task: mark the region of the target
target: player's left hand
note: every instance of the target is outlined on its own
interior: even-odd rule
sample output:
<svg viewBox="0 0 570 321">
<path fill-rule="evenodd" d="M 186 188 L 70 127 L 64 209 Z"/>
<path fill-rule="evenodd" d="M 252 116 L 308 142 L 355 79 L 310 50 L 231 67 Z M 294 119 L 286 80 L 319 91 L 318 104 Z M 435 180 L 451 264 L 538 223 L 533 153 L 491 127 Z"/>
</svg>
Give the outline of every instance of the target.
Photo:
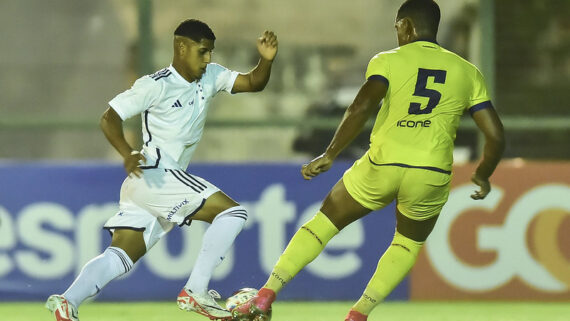
<svg viewBox="0 0 570 321">
<path fill-rule="evenodd" d="M 479 191 L 475 191 L 471 196 L 471 198 L 475 200 L 479 200 L 483 199 L 487 196 L 491 189 L 490 183 L 488 179 L 486 179 L 479 177 L 476 173 L 472 175 L 471 181 L 480 187 Z"/>
<path fill-rule="evenodd" d="M 311 161 L 309 163 L 302 166 L 301 172 L 305 180 L 309 180 L 318 175 L 329 170 L 333 163 L 333 159 L 329 158 L 326 154 L 322 154 Z"/>
<path fill-rule="evenodd" d="M 257 39 L 257 48 L 259 53 L 262 58 L 271 61 L 275 58 L 278 49 L 278 45 L 277 36 L 271 31 L 265 31 L 262 36 Z"/>
</svg>

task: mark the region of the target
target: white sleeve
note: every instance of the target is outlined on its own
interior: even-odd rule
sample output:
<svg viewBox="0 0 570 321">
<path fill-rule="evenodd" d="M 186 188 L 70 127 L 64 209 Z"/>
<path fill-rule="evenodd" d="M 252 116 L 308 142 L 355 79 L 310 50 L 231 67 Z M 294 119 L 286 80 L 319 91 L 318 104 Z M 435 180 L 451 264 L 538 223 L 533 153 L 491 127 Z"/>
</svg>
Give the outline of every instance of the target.
<svg viewBox="0 0 570 321">
<path fill-rule="evenodd" d="M 121 93 L 111 100 L 109 104 L 117 113 L 123 121 L 127 119 L 143 112 L 152 106 L 157 100 L 161 90 L 160 87 L 160 83 L 147 76 L 145 76 L 138 79 L 131 88 Z"/>
<path fill-rule="evenodd" d="M 207 66 L 211 70 L 216 92 L 223 91 L 221 90 L 231 93 L 234 83 L 239 73 L 235 71 L 230 70 L 218 64 L 212 63 Z"/>
</svg>

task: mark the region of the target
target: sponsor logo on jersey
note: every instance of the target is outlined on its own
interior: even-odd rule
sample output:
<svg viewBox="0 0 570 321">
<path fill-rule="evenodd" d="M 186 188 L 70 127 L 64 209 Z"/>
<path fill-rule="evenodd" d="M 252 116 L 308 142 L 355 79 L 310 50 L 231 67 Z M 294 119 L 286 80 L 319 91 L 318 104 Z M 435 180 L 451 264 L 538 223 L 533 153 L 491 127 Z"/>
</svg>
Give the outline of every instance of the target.
<svg viewBox="0 0 570 321">
<path fill-rule="evenodd" d="M 417 128 L 426 127 L 430 127 L 431 123 L 431 121 L 429 120 L 420 120 L 416 121 L 408 120 L 401 120 L 397 122 L 397 127 Z"/>
</svg>

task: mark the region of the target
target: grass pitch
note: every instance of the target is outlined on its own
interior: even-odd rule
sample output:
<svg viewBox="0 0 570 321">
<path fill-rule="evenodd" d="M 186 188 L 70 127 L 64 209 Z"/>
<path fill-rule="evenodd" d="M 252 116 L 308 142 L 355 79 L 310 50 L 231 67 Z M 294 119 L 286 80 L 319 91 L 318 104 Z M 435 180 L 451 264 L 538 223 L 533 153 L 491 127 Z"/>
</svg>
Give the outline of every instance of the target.
<svg viewBox="0 0 570 321">
<path fill-rule="evenodd" d="M 526 302 L 386 302 L 377 307 L 369 317 L 368 321 L 545 321 L 570 321 L 570 302 L 548 303 Z M 199 315 L 182 311 L 178 309 L 175 302 L 134 302 L 112 303 L 90 302 L 84 304 L 80 310 L 80 321 L 208 321 L 208 319 Z M 346 314 L 353 302 L 278 302 L 273 305 L 273 321 L 343 321 Z M 23 303 L 3 302 L 0 306 L 0 321 L 54 321 L 48 310 L 44 308 L 42 302 Z"/>
</svg>

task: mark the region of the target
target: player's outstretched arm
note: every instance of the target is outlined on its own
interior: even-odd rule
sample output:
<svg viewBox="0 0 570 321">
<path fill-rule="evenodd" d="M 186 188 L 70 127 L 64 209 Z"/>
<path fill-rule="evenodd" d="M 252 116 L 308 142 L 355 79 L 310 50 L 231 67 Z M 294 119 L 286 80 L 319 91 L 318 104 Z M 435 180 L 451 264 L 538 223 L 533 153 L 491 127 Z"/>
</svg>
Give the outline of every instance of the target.
<svg viewBox="0 0 570 321">
<path fill-rule="evenodd" d="M 121 117 L 116 112 L 113 108 L 109 107 L 103 114 L 100 121 L 100 126 L 107 139 L 111 144 L 120 154 L 124 160 L 124 166 L 126 171 L 129 175 L 132 173 L 138 177 L 142 174 L 142 170 L 138 167 L 139 163 L 139 160 L 145 160 L 143 155 L 138 152 L 133 150 L 126 140 L 124 136 L 122 121 Z"/>
<path fill-rule="evenodd" d="M 475 172 L 472 177 L 472 181 L 481 188 L 470 196 L 476 200 L 485 198 L 491 189 L 489 179 L 494 171 L 502 156 L 505 148 L 505 142 L 503 126 L 501 121 L 494 108 L 486 108 L 475 112 L 472 116 L 475 122 L 484 135 L 485 139 L 484 153 Z"/>
<path fill-rule="evenodd" d="M 362 130 L 370 116 L 378 112 L 380 102 L 385 96 L 388 88 L 386 83 L 380 80 L 373 79 L 369 79 L 362 86 L 353 102 L 347 109 L 331 141 L 324 154 L 320 155 L 309 163 L 302 166 L 301 172 L 304 178 L 308 180 L 317 175 L 328 170 L 336 158 L 354 139 Z"/>
<path fill-rule="evenodd" d="M 271 31 L 265 31 L 262 36 L 257 39 L 257 49 L 260 55 L 260 59 L 256 67 L 248 73 L 238 75 L 234 83 L 232 90 L 233 93 L 246 92 L 256 92 L 264 89 L 269 80 L 271 71 L 272 63 L 277 53 L 278 45 L 277 36 Z"/>
</svg>

